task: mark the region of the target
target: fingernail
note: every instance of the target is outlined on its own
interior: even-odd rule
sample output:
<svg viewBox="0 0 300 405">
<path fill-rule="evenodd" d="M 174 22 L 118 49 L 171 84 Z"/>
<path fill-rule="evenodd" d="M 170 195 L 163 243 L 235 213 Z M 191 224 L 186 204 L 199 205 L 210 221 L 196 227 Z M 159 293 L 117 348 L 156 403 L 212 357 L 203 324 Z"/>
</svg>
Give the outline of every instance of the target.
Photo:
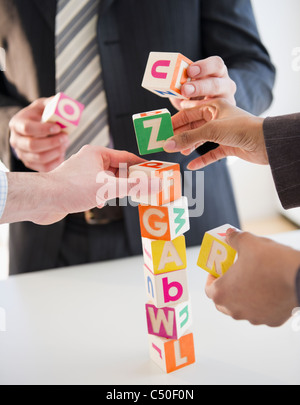
<svg viewBox="0 0 300 405">
<path fill-rule="evenodd" d="M 192 78 L 199 75 L 201 72 L 201 70 L 199 66 L 190 66 L 188 70 L 188 73 L 191 78 Z"/>
<path fill-rule="evenodd" d="M 192 96 L 194 94 L 195 90 L 195 86 L 191 84 L 185 84 L 184 88 L 184 92 L 187 97 Z"/>
<path fill-rule="evenodd" d="M 167 140 L 164 145 L 163 148 L 164 146 L 164 150 L 169 151 L 175 151 L 176 147 L 176 142 L 173 140 Z"/>
<path fill-rule="evenodd" d="M 59 125 L 55 125 L 50 128 L 50 133 L 53 134 L 59 133 L 61 131 L 61 127 Z"/>
</svg>

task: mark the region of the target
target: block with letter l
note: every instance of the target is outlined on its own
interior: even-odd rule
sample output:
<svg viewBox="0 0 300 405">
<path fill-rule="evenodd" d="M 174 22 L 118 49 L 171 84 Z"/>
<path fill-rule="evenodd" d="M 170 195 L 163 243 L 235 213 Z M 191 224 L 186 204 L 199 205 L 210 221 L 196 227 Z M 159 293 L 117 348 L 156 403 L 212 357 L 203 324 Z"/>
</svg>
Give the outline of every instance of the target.
<svg viewBox="0 0 300 405">
<path fill-rule="evenodd" d="M 194 62 L 179 53 L 167 52 L 151 52 L 149 55 L 144 76 L 143 78 L 142 87 L 152 92 L 161 97 L 165 97 L 167 98 L 174 97 L 182 99 L 187 99 L 181 93 L 181 86 L 188 81 L 187 70 L 188 66 Z"/>
<path fill-rule="evenodd" d="M 150 356 L 153 361 L 164 371 L 168 373 L 172 372 L 192 364 L 195 362 L 195 354 L 193 334 L 188 332 L 180 338 L 176 340 L 168 339 L 152 335 L 148 335 Z"/>
<path fill-rule="evenodd" d="M 226 273 L 233 264 L 236 258 L 237 252 L 230 246 L 226 242 L 226 231 L 230 228 L 234 228 L 230 225 L 225 225 L 212 230 L 205 233 L 202 243 L 198 260 L 197 264 L 201 268 L 205 270 L 211 274 L 215 277 L 219 277 Z"/>
</svg>

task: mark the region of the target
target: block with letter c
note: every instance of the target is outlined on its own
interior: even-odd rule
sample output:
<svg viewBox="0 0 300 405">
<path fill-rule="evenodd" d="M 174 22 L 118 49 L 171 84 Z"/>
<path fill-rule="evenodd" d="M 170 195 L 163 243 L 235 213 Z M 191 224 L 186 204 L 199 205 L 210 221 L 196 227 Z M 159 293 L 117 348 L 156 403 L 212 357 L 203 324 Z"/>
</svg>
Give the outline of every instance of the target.
<svg viewBox="0 0 300 405">
<path fill-rule="evenodd" d="M 170 241 L 187 232 L 190 228 L 187 197 L 183 197 L 173 202 L 159 207 L 151 206 L 139 205 L 139 210 L 141 233 L 142 237 L 152 239 Z"/>
<path fill-rule="evenodd" d="M 167 97 L 165 98 L 174 97 L 183 99 L 187 99 L 181 93 L 181 85 L 188 81 L 187 70 L 188 66 L 193 62 L 180 53 L 164 52 L 150 52 L 143 80 L 142 87 L 143 87 L 161 97 Z"/>
</svg>

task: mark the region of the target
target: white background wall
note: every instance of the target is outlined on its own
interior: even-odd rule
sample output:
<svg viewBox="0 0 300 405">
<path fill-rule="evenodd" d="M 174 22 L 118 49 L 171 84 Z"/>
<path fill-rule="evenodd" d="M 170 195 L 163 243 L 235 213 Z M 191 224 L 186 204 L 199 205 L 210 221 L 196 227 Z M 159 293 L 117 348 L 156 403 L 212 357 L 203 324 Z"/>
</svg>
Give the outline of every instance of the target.
<svg viewBox="0 0 300 405">
<path fill-rule="evenodd" d="M 274 92 L 274 101 L 271 107 L 263 116 L 267 116 L 287 114 L 295 112 L 300 112 L 300 71 L 293 71 L 292 65 L 295 58 L 292 54 L 293 50 L 300 47 L 300 26 L 299 22 L 300 14 L 300 0 L 252 0 L 253 7 L 262 39 L 270 54 L 273 62 L 277 70 L 277 77 Z M 280 204 L 273 184 L 270 170 L 266 167 L 252 165 L 238 160 L 234 160 L 230 167 L 239 210 L 242 221 L 257 220 L 262 218 L 274 216 L 279 210 Z M 298 65 L 300 67 L 300 61 Z"/>
</svg>

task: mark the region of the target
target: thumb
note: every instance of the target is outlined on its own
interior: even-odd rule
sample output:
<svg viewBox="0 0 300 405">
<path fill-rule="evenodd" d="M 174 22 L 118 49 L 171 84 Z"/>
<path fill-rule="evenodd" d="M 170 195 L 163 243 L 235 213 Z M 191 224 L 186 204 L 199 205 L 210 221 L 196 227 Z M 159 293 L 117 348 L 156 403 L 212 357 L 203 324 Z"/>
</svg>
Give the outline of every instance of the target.
<svg viewBox="0 0 300 405">
<path fill-rule="evenodd" d="M 199 128 L 193 130 L 185 131 L 168 139 L 163 146 L 164 150 L 169 153 L 172 153 L 184 151 L 188 149 L 193 149 L 204 143 L 208 141 L 214 141 L 210 127 L 209 123 Z"/>
<path fill-rule="evenodd" d="M 248 243 L 247 241 L 251 235 L 247 232 L 243 232 L 237 229 L 233 228 L 229 228 L 226 233 L 226 241 L 231 247 L 237 251 L 239 251 L 244 245 Z"/>
</svg>

